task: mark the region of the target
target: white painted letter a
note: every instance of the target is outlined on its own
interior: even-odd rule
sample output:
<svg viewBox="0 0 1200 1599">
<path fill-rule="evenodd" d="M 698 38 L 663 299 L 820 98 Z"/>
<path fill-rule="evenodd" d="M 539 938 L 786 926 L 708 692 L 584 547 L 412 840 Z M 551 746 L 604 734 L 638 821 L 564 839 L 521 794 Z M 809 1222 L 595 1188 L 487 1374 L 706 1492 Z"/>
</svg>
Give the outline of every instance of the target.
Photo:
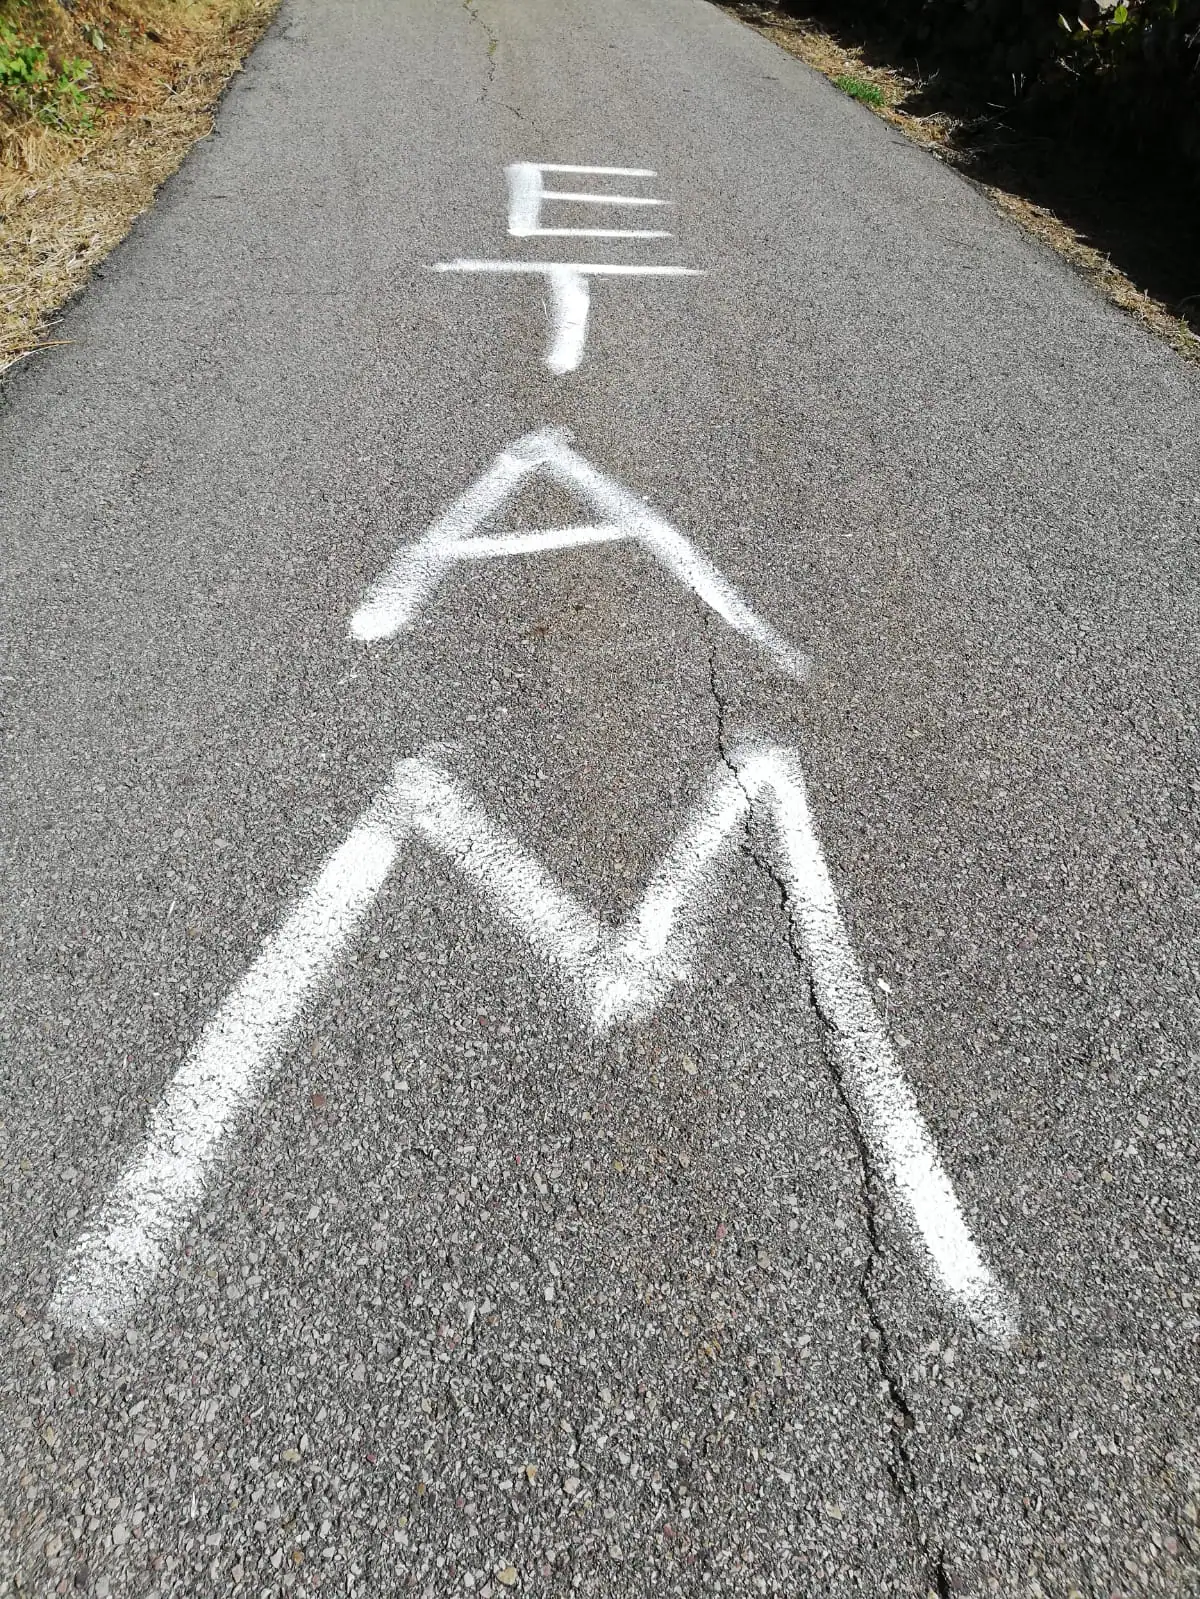
<svg viewBox="0 0 1200 1599">
<path fill-rule="evenodd" d="M 367 643 L 392 637 L 409 626 L 448 570 L 459 562 L 536 553 L 603 543 L 636 541 L 679 581 L 694 592 L 731 627 L 763 649 L 787 675 L 799 679 L 808 674 L 808 660 L 754 612 L 714 566 L 684 536 L 630 492 L 603 475 L 572 449 L 563 431 L 547 428 L 528 434 L 502 451 L 483 475 L 465 491 L 416 543 L 404 547 L 355 613 L 351 623 L 352 636 Z M 516 534 L 484 536 L 478 531 L 511 501 L 527 478 L 541 471 L 575 492 L 598 519 L 585 525 Z"/>
</svg>

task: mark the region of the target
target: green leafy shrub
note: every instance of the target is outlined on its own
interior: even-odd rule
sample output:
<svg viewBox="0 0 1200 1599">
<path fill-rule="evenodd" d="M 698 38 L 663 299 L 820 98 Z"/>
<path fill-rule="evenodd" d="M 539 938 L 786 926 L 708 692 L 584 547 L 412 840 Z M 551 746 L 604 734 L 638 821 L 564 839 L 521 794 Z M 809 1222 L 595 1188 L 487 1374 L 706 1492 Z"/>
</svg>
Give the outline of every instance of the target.
<svg viewBox="0 0 1200 1599">
<path fill-rule="evenodd" d="M 1200 99 L 1200 0 L 1120 0 L 1117 4 L 1091 1 L 1084 16 L 1058 15 L 1060 38 L 1057 52 L 1064 67 L 1129 94 L 1139 96 L 1167 89 L 1186 99 L 1193 114 Z"/>
<path fill-rule="evenodd" d="M 1097 146 L 1106 142 L 1127 154 L 1141 153 L 1166 165 L 1187 167 L 1200 179 L 1200 0 L 1072 0 L 1065 12 L 1062 0 L 817 0 L 823 12 L 874 17 L 906 54 L 972 91 L 998 110 L 1026 101 L 1051 114 L 1060 107 L 1070 138 Z M 788 9 L 800 9 L 812 0 L 783 0 Z"/>
<path fill-rule="evenodd" d="M 13 30 L 0 24 L 0 88 L 8 94 L 27 95 L 41 88 L 49 76 L 48 58 L 45 49 L 36 42 L 22 42 Z"/>
<path fill-rule="evenodd" d="M 0 23 L 0 103 L 10 111 L 35 118 L 45 124 L 66 131 L 88 131 L 92 124 L 93 112 L 90 95 L 93 86 L 90 63 L 80 58 L 67 58 L 56 67 L 44 46 L 36 40 L 23 40 L 12 28 Z"/>
<path fill-rule="evenodd" d="M 1115 4 L 1092 0 L 1084 17 L 1060 15 L 1056 62 L 1085 91 L 1100 119 L 1119 132 L 1136 149 L 1158 148 L 1167 157 L 1190 166 L 1194 175 L 1200 179 L 1200 0 L 1121 0 Z"/>
</svg>

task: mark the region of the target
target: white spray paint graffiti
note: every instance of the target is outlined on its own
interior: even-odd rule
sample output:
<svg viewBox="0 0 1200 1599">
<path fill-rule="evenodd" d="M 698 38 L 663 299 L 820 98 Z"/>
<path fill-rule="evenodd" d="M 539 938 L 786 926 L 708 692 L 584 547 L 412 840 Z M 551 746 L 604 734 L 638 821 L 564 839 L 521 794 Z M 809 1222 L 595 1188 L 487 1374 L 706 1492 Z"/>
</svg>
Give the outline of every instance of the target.
<svg viewBox="0 0 1200 1599">
<path fill-rule="evenodd" d="M 542 277 L 550 292 L 551 336 L 544 363 L 558 377 L 578 368 L 586 342 L 590 305 L 590 279 L 596 276 L 670 278 L 704 276 L 702 270 L 680 266 L 494 259 L 460 259 L 434 264 L 435 271 L 472 274 L 532 274 Z M 630 207 L 661 207 L 670 203 L 654 196 L 547 190 L 542 175 L 552 173 L 647 179 L 657 176 L 651 169 L 518 162 L 505 168 L 509 192 L 508 232 L 519 238 L 590 238 L 638 241 L 668 239 L 671 233 L 661 229 L 612 227 L 548 226 L 542 222 L 542 208 L 547 201 L 582 206 Z"/>
<path fill-rule="evenodd" d="M 645 1021 L 675 985 L 688 980 L 716 891 L 753 806 L 762 807 L 773 823 L 789 907 L 849 1102 L 872 1159 L 891 1189 L 915 1247 L 936 1285 L 984 1334 L 1008 1343 L 1018 1328 L 1014 1301 L 983 1261 L 911 1090 L 903 1077 L 854 956 L 813 826 L 802 772 L 792 751 L 770 747 L 745 750 L 735 761 L 736 773 L 723 768 L 648 885 L 644 898 L 622 929 L 609 928 L 560 888 L 545 869 L 443 769 L 425 757 L 398 761 L 391 781 L 315 879 L 214 1018 L 154 1112 L 143 1145 L 81 1242 L 55 1294 L 50 1314 L 66 1328 L 99 1333 L 119 1325 L 146 1289 L 191 1217 L 248 1105 L 264 1092 L 303 1008 L 331 973 L 405 843 L 415 837 L 447 857 L 560 977 L 599 1035 L 619 1023 Z"/>
<path fill-rule="evenodd" d="M 267 940 L 253 965 L 218 1011 L 151 1116 L 141 1153 L 118 1180 L 93 1233 L 86 1235 L 50 1306 L 51 1318 L 84 1331 L 117 1325 L 157 1268 L 160 1254 L 192 1213 L 232 1126 L 267 1080 L 271 1066 L 302 1009 L 342 951 L 364 912 L 373 902 L 392 865 L 396 846 L 390 834 L 373 825 L 369 814 L 327 861 L 280 928 Z"/>
<path fill-rule="evenodd" d="M 560 977 L 596 1032 L 649 1019 L 674 986 L 689 980 L 717 891 L 736 852 L 735 841 L 756 808 L 772 823 L 793 935 L 807 963 L 831 1058 L 872 1166 L 889 1186 L 911 1241 L 935 1285 L 984 1333 L 1003 1345 L 1017 1335 L 1016 1302 L 983 1260 L 916 1100 L 901 1071 L 854 954 L 813 825 L 800 763 L 786 748 L 752 748 L 721 770 L 647 887 L 642 902 L 620 928 L 608 927 L 575 899 L 443 769 L 428 758 L 400 760 L 388 785 L 312 881 L 213 1018 L 151 1116 L 143 1142 L 69 1261 L 49 1309 L 53 1320 L 81 1332 L 105 1332 L 126 1320 L 189 1223 L 248 1107 L 265 1092 L 305 1010 L 334 970 L 386 882 L 400 848 L 415 840 L 447 857 Z M 353 636 L 370 643 L 408 628 L 450 568 L 460 563 L 632 541 L 793 678 L 806 676 L 809 662 L 764 621 L 684 535 L 575 452 L 562 432 L 547 427 L 507 447 L 421 538 L 400 552 L 351 620 Z M 437 264 L 439 272 L 540 275 L 550 290 L 553 316 L 546 363 L 557 376 L 577 369 L 586 344 L 591 278 L 703 276 L 687 267 L 462 259 Z M 518 163 L 508 168 L 510 236 L 642 240 L 670 238 L 663 229 L 548 226 L 541 220 L 545 204 L 653 208 L 667 203 L 653 196 L 547 190 L 545 172 L 650 179 L 649 169 Z M 591 515 L 583 525 L 492 535 L 480 531 L 538 471 L 577 493 Z"/>
<path fill-rule="evenodd" d="M 441 272 L 499 274 L 532 274 L 544 277 L 551 292 L 551 337 L 544 363 L 554 375 L 563 375 L 576 369 L 580 363 L 585 345 L 590 307 L 590 278 L 594 276 L 672 278 L 705 275 L 698 269 L 671 266 L 554 262 L 534 262 L 461 259 L 437 264 L 432 269 Z"/>
<path fill-rule="evenodd" d="M 754 642 L 791 678 L 807 676 L 809 661 L 751 609 L 720 572 L 679 532 L 626 489 L 606 477 L 571 448 L 563 431 L 544 429 L 525 436 L 501 452 L 489 467 L 416 542 L 402 549 L 352 618 L 351 632 L 365 643 L 390 637 L 409 626 L 448 571 L 459 562 L 625 541 L 636 542 L 734 629 Z M 574 491 L 600 519 L 597 524 L 514 535 L 482 536 L 478 528 L 504 508 L 531 475 L 540 471 Z"/>
<path fill-rule="evenodd" d="M 672 237 L 667 231 L 652 229 L 562 227 L 542 225 L 541 206 L 547 201 L 616 207 L 659 207 L 670 203 L 654 197 L 585 192 L 555 192 L 544 189 L 542 174 L 548 172 L 577 176 L 588 175 L 650 179 L 657 174 L 648 169 L 519 162 L 505 168 L 509 191 L 509 235 L 516 237 L 578 237 L 620 239 L 658 239 Z"/>
</svg>

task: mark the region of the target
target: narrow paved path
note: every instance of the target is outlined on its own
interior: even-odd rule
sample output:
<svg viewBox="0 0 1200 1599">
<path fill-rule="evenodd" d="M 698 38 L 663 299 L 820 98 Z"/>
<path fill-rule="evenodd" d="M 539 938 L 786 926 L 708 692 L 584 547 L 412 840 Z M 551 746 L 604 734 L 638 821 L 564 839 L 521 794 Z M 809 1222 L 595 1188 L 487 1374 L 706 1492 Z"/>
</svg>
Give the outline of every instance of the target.
<svg viewBox="0 0 1200 1599">
<path fill-rule="evenodd" d="M 1199 390 L 1195 376 L 1002 220 L 974 190 L 766 42 L 700 1 L 289 1 L 199 149 L 60 327 L 65 340 L 3 385 L 6 660 L 3 1303 L 0 1593 L 203 1594 L 1180 1595 L 1197 1576 L 1197 1281 Z"/>
</svg>

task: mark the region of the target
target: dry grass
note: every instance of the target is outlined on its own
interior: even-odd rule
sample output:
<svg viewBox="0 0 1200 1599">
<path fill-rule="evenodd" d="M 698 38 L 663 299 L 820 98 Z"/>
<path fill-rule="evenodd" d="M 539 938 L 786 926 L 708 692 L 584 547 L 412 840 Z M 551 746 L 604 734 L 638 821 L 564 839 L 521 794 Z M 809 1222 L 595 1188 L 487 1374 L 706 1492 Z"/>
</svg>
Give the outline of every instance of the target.
<svg viewBox="0 0 1200 1599">
<path fill-rule="evenodd" d="M 883 103 L 871 109 L 914 140 L 971 175 L 970 164 L 951 143 L 958 124 L 946 113 L 918 117 L 904 108 L 918 99 L 922 84 L 901 71 L 868 63 L 861 49 L 836 38 L 812 18 L 794 17 L 750 3 L 732 2 L 731 8 L 749 25 L 832 80 L 849 75 L 879 90 Z M 1007 188 L 982 181 L 978 185 L 1001 211 L 1069 262 L 1104 295 L 1172 345 L 1181 354 L 1200 363 L 1200 338 L 1189 324 L 1158 299 L 1141 288 L 1052 211 Z"/>
<path fill-rule="evenodd" d="M 0 19 L 45 44 L 53 63 L 72 57 L 88 60 L 98 90 L 93 125 L 65 133 L 4 106 L 0 115 L 0 369 L 52 339 L 43 339 L 48 317 L 81 287 L 94 267 L 124 235 L 195 141 L 211 131 L 213 104 L 267 24 L 279 0 L 79 0 L 69 12 L 54 0 L 0 0 Z"/>
</svg>

